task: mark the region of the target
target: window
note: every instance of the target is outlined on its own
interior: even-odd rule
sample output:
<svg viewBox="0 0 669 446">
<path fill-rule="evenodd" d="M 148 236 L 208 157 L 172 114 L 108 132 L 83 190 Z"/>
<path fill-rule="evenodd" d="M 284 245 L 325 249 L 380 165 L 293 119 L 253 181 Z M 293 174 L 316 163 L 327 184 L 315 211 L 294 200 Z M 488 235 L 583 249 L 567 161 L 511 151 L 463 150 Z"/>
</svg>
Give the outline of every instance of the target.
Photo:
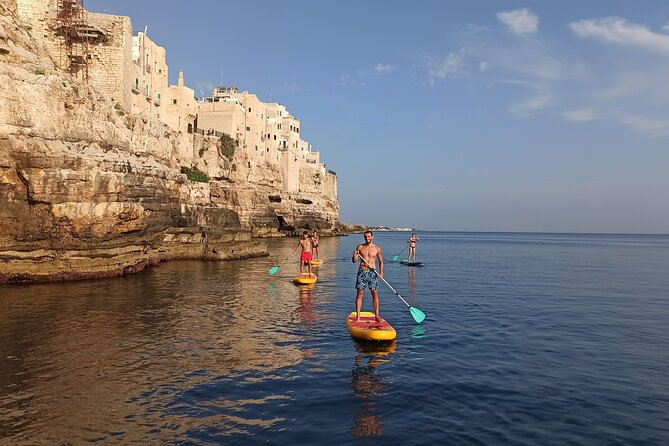
<svg viewBox="0 0 669 446">
<path fill-rule="evenodd" d="M 248 111 L 249 112 L 253 111 L 252 110 L 249 106 Z"/>
<path fill-rule="evenodd" d="M 250 131 L 251 130 L 250 127 L 247 126 L 246 129 L 246 131 Z"/>
<path fill-rule="evenodd" d="M 174 104 L 172 105 L 176 105 L 177 103 L 177 99 L 173 99 L 172 103 Z"/>
<path fill-rule="evenodd" d="M 274 140 L 278 139 L 277 138 L 275 134 L 274 136 Z"/>
<path fill-rule="evenodd" d="M 135 80 L 135 89 L 138 90 L 139 90 L 139 80 L 137 77 Z"/>
</svg>

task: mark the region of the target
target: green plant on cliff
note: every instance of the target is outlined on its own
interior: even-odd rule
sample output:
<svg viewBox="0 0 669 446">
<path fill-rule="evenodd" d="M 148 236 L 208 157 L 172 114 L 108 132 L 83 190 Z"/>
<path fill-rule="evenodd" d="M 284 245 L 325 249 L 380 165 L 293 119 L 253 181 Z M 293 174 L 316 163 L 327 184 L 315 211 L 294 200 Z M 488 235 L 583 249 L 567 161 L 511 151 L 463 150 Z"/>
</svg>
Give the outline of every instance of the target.
<svg viewBox="0 0 669 446">
<path fill-rule="evenodd" d="M 230 160 L 233 158 L 235 150 L 238 144 L 236 140 L 224 133 L 220 138 L 220 149 L 219 151 L 220 155 Z"/>
<path fill-rule="evenodd" d="M 203 182 L 208 183 L 209 179 L 208 175 L 194 168 L 193 169 L 183 166 L 181 168 L 181 173 L 186 175 L 190 181 Z"/>
<path fill-rule="evenodd" d="M 39 75 L 46 75 L 46 70 L 44 68 L 40 67 L 39 67 L 34 70 L 34 74 Z"/>
</svg>

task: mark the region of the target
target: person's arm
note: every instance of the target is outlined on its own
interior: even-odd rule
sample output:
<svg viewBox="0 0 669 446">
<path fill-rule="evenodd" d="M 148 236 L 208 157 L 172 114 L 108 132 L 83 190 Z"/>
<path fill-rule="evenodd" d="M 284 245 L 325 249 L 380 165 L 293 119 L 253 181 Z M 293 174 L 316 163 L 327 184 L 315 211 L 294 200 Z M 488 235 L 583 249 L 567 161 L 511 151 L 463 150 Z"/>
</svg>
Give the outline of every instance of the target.
<svg viewBox="0 0 669 446">
<path fill-rule="evenodd" d="M 383 278 L 384 272 L 384 264 L 383 259 L 382 252 L 381 248 L 379 248 L 377 256 L 379 261 L 379 277 L 382 278 Z"/>
<path fill-rule="evenodd" d="M 295 249 L 293 254 L 295 254 L 299 248 L 300 248 L 302 244 L 301 245 L 301 241 L 299 242 L 298 243 Z"/>
<path fill-rule="evenodd" d="M 356 263 L 358 262 L 359 250 L 360 245 L 358 245 L 353 253 L 352 259 L 352 263 Z"/>
</svg>

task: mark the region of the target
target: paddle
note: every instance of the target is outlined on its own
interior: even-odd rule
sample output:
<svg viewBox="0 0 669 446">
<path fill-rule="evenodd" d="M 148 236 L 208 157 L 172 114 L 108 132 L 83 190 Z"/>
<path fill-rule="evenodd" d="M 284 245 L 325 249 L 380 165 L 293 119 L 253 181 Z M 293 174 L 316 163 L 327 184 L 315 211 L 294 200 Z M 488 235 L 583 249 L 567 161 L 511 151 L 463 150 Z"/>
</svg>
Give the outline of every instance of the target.
<svg viewBox="0 0 669 446">
<path fill-rule="evenodd" d="M 289 260 L 292 256 L 293 255 L 291 255 L 280 262 L 279 265 L 274 266 L 270 268 L 269 269 L 268 271 L 269 275 L 273 275 L 277 273 L 280 267 L 280 265 L 284 263 Z"/>
<path fill-rule="evenodd" d="M 400 254 L 403 254 L 401 253 L 405 251 L 404 250 L 410 245 L 406 244 L 408 245 L 404 247 L 402 251 L 399 251 L 401 252 L 394 256 L 393 255 L 392 261 L 395 262 L 397 261 Z"/>
<path fill-rule="evenodd" d="M 404 298 L 383 278 L 381 278 L 386 285 L 395 293 L 399 299 L 406 304 L 409 309 L 412 316 L 417 323 L 421 323 L 427 316 L 420 310 L 408 304 Z M 371 269 L 378 275 L 378 272 L 359 254 L 360 259 Z"/>
</svg>

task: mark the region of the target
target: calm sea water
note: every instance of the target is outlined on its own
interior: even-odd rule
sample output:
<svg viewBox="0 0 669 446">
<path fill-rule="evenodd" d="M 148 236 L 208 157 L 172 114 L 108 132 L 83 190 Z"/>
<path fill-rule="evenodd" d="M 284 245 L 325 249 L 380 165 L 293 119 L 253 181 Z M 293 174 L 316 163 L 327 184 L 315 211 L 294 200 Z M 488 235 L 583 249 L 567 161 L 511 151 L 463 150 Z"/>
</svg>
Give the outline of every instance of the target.
<svg viewBox="0 0 669 446">
<path fill-rule="evenodd" d="M 406 306 L 382 284 L 381 313 L 398 330 L 397 342 L 384 346 L 359 344 L 350 339 L 343 320 L 354 307 L 354 266 L 349 257 L 362 236 L 322 239 L 321 248 L 325 263 L 318 271 L 319 281 L 312 289 L 297 288 L 289 279 L 298 271 L 297 261 L 280 262 L 294 250 L 297 239 L 269 241 L 271 257 L 240 262 L 171 262 L 128 277 L 73 283 L 0 287 L 0 444 L 310 444 L 615 445 L 669 445 L 669 236 L 442 233 L 419 233 L 418 258 L 429 265 L 417 270 L 390 261 L 406 244 L 406 233 L 378 233 L 375 240 L 385 251 L 387 279 L 405 299 L 428 315 L 424 324 L 415 324 Z M 280 273 L 270 278 L 266 269 L 280 263 Z M 369 294 L 365 294 L 365 309 L 371 309 Z"/>
</svg>

